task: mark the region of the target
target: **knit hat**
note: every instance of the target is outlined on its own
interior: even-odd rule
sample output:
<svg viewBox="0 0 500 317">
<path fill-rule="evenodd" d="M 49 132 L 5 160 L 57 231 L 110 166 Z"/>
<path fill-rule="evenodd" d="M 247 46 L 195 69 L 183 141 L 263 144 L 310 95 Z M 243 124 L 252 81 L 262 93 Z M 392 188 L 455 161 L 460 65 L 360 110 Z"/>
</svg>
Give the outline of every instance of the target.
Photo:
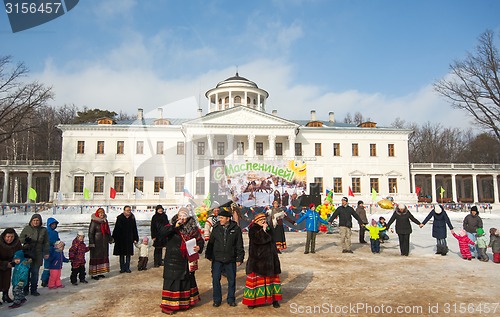
<svg viewBox="0 0 500 317">
<path fill-rule="evenodd" d="M 342 196 L 342 200 L 346 200 L 344 201 L 348 202 L 348 198 L 344 196 L 343 198 Z"/>
<path fill-rule="evenodd" d="M 484 235 L 484 229 L 482 228 L 477 228 L 477 235 L 480 236 Z"/>
<path fill-rule="evenodd" d="M 461 231 L 460 229 L 459 235 L 462 236 L 466 236 L 467 234 L 467 233 L 463 228 Z"/>
<path fill-rule="evenodd" d="M 374 219 L 372 219 L 371 224 L 372 226 L 376 226 L 377 225 L 377 221 Z"/>
<path fill-rule="evenodd" d="M 316 204 L 312 203 L 309 205 L 309 209 L 311 209 L 315 207 L 315 205 Z"/>
<path fill-rule="evenodd" d="M 495 235 L 497 230 L 496 228 L 490 228 L 489 233 L 490 231 L 490 235 Z"/>
<path fill-rule="evenodd" d="M 357 204 L 360 205 L 364 204 L 365 203 L 361 200 L 359 200 Z"/>
<path fill-rule="evenodd" d="M 60 248 L 64 247 L 65 243 L 63 241 L 59 240 L 54 243 L 54 247 L 59 248 L 57 247 L 62 247 Z"/>
<path fill-rule="evenodd" d="M 474 211 L 478 212 L 478 210 L 477 206 L 472 206 L 471 208 L 471 212 Z"/>
<path fill-rule="evenodd" d="M 142 239 L 143 244 L 144 243 L 148 243 L 149 242 L 149 238 L 146 236 L 145 235 Z"/>
<path fill-rule="evenodd" d="M 189 216 L 189 212 L 186 207 L 181 207 L 178 211 L 178 218 L 188 218 Z"/>
<path fill-rule="evenodd" d="M 158 205 L 155 207 L 155 211 L 158 211 L 160 209 L 164 209 L 162 205 Z"/>
<path fill-rule="evenodd" d="M 77 236 L 85 236 L 85 233 L 82 231 L 78 231 Z"/>
<path fill-rule="evenodd" d="M 263 219 L 266 219 L 266 217 L 265 213 L 260 213 L 258 214 L 254 217 L 254 218 L 253 222 L 257 222 Z"/>
</svg>

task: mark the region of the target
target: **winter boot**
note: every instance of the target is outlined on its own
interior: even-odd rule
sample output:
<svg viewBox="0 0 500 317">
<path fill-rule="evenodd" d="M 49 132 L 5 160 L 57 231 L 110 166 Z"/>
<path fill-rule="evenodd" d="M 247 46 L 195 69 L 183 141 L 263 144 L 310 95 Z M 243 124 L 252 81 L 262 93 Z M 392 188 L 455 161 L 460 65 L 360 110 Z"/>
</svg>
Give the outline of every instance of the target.
<svg viewBox="0 0 500 317">
<path fill-rule="evenodd" d="M 8 296 L 8 292 L 3 292 L 2 301 L 4 302 L 11 303 L 14 301 Z"/>
<path fill-rule="evenodd" d="M 442 246 L 442 250 L 441 254 L 442 256 L 446 256 L 446 255 L 448 251 L 449 250 L 447 246 Z"/>
<path fill-rule="evenodd" d="M 435 254 L 442 254 L 443 250 L 443 246 L 441 245 L 437 245 L 437 249 Z"/>
</svg>

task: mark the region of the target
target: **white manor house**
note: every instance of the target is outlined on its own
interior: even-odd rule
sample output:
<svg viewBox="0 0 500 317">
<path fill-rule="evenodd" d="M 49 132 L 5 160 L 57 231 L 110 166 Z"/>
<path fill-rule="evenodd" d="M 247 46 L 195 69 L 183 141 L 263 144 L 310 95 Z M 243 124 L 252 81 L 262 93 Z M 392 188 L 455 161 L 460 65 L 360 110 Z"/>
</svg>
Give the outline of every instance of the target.
<svg viewBox="0 0 500 317">
<path fill-rule="evenodd" d="M 91 124 L 60 125 L 63 139 L 60 172 L 50 170 L 48 201 L 58 200 L 59 204 L 72 205 L 88 204 L 91 200 L 93 205 L 130 204 L 135 206 L 172 205 L 187 202 L 187 196 L 199 204 L 209 193 L 212 199 L 220 201 L 233 200 L 245 206 L 268 205 L 278 196 L 286 203 L 293 194 L 309 194 L 318 201 L 322 201 L 327 190 L 332 191 L 334 202 L 340 202 L 341 197 L 351 194 L 351 202 L 362 200 L 369 204 L 390 196 L 396 201 L 412 204 L 422 201 L 433 203 L 440 202 L 499 203 L 499 167 L 491 164 L 409 164 L 408 141 L 411 130 L 379 126 L 374 122 L 365 122 L 357 126 L 335 121 L 334 112 L 318 114 L 312 109 L 308 120 L 298 120 L 281 117 L 276 111 L 266 112 L 266 102 L 269 94 L 255 83 L 237 74 L 219 83 L 207 92 L 207 114 L 200 109 L 196 118 L 185 119 L 169 117 L 166 108 L 159 108 L 155 117 L 145 117 L 142 109 L 138 109 L 137 120 L 115 122 L 108 117 Z M 3 166 L 2 202 L 12 202 L 13 176 L 23 171 Z M 43 177 L 43 169 L 27 171 L 28 188 L 37 183 L 32 178 Z M 440 193 L 443 189 L 445 194 L 441 200 Z"/>
</svg>

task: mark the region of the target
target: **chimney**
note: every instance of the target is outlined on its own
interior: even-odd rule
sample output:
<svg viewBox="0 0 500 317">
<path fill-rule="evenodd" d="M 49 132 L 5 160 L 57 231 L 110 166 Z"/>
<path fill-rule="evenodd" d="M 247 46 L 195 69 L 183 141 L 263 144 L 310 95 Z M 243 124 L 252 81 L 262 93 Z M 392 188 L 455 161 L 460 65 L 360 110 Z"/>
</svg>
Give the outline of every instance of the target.
<svg viewBox="0 0 500 317">
<path fill-rule="evenodd" d="M 143 118 L 143 110 L 142 108 L 138 108 L 137 119 L 137 120 L 141 120 L 142 122 Z"/>
<path fill-rule="evenodd" d="M 315 121 L 317 120 L 316 116 L 316 112 L 315 110 L 311 110 L 311 121 Z"/>
<path fill-rule="evenodd" d="M 277 110 L 275 109 L 273 110 L 272 111 L 272 115 L 277 116 Z"/>
<path fill-rule="evenodd" d="M 199 115 L 197 116 L 201 118 L 202 116 L 202 111 L 204 111 L 200 108 L 197 109 L 198 114 Z"/>
<path fill-rule="evenodd" d="M 334 123 L 335 121 L 334 116 L 334 112 L 329 112 L 329 122 Z"/>
<path fill-rule="evenodd" d="M 158 115 L 159 119 L 163 119 L 163 108 L 159 107 L 161 108 L 158 108 Z"/>
</svg>

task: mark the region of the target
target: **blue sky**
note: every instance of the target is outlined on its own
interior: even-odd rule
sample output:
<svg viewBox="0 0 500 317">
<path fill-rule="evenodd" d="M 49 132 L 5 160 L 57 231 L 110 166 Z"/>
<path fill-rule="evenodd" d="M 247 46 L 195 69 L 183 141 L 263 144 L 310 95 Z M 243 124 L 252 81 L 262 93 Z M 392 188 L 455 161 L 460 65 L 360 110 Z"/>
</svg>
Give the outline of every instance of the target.
<svg viewBox="0 0 500 317">
<path fill-rule="evenodd" d="M 327 120 L 329 111 L 334 111 L 338 120 L 358 111 L 381 125 L 389 125 L 397 116 L 409 122 L 441 122 L 446 126 L 469 126 L 468 116 L 454 109 L 432 91 L 432 83 L 448 74 L 450 62 L 465 57 L 467 51 L 473 51 L 480 34 L 489 28 L 500 35 L 500 0 L 465 1 L 461 0 L 363 0 L 257 0 L 251 1 L 85 0 L 65 15 L 41 26 L 12 34 L 5 11 L 0 13 L 0 55 L 10 55 L 17 61 L 23 61 L 31 71 L 31 78 L 53 87 L 56 96 L 52 105 L 72 104 L 135 114 L 139 107 L 148 112 L 167 104 L 164 117 L 195 117 L 197 100 L 206 113 L 205 92 L 221 81 L 235 74 L 237 65 L 240 75 L 253 81 L 270 93 L 266 111 L 276 109 L 279 115 L 289 119 L 308 119 L 312 109 L 316 110 L 318 119 Z"/>
</svg>

